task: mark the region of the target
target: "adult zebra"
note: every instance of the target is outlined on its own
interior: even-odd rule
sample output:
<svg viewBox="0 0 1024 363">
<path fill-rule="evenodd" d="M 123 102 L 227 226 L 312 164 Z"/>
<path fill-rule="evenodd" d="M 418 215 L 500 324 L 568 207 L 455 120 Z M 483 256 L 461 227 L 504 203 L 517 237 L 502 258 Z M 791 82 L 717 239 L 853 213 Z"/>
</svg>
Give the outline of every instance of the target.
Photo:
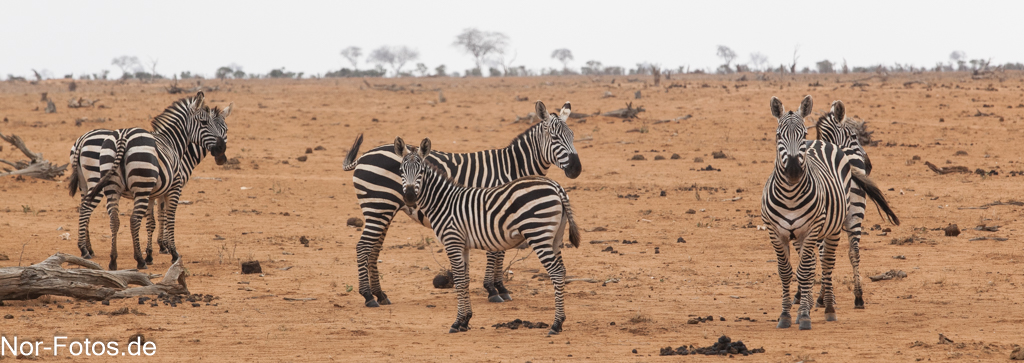
<svg viewBox="0 0 1024 363">
<path fill-rule="evenodd" d="M 172 262 L 179 259 L 174 239 L 175 215 L 181 191 L 193 170 L 188 166 L 193 147 L 200 145 L 215 156 L 218 166 L 225 162 L 226 139 L 227 127 L 223 120 L 229 112 L 203 107 L 204 93 L 200 92 L 194 97 L 184 98 L 175 102 L 151 122 L 153 133 L 140 129 L 130 129 L 113 146 L 116 151 L 112 166 L 102 172 L 102 177 L 91 186 L 88 194 L 83 193 L 83 201 L 80 209 L 79 246 L 84 257 L 92 257 L 92 249 L 88 237 L 88 216 L 98 202 L 100 193 L 104 194 L 116 212 L 116 202 L 121 195 L 130 196 L 134 199 L 134 206 L 130 221 L 135 258 L 139 269 L 146 269 L 146 262 L 141 253 L 138 236 L 142 220 L 151 210 L 150 203 L 159 201 L 160 237 L 166 241 L 162 244 L 172 256 Z M 112 238 L 110 269 L 116 269 L 117 262 L 116 238 Z M 103 148 L 110 148 L 109 142 L 104 141 Z M 116 222 L 112 217 L 111 221 L 113 230 Z M 224 117 L 218 117 L 222 112 Z"/>
<path fill-rule="evenodd" d="M 840 233 L 848 219 L 850 185 L 856 183 L 888 216 L 895 217 L 877 186 L 866 176 L 863 160 L 854 153 L 848 153 L 831 143 L 805 140 L 807 131 L 802 120 L 811 113 L 813 103 L 811 96 L 805 96 L 797 113 L 784 111 L 781 101 L 774 97 L 770 101 L 771 114 L 779 120 L 776 136 L 777 151 L 774 169 L 765 186 L 762 198 L 762 219 L 768 226 L 769 235 L 777 256 L 779 274 L 782 284 L 782 309 L 777 328 L 788 328 L 791 324 L 789 286 L 793 273 L 789 258 L 791 241 L 799 256 L 797 279 L 801 298 L 797 320 L 801 330 L 811 329 L 811 323 L 809 314 L 812 302 L 810 290 L 815 272 L 816 253 L 820 244 L 824 243 L 822 280 L 826 321 L 836 320 L 830 270 Z"/>
<path fill-rule="evenodd" d="M 565 122 L 571 112 L 570 102 L 566 102 L 558 114 L 548 113 L 542 101 L 535 104 L 537 116 L 544 120 L 520 134 L 505 148 L 471 153 L 457 154 L 433 151 L 427 156 L 427 161 L 441 169 L 461 185 L 475 187 L 490 187 L 504 184 L 525 176 L 544 175 L 552 163 L 562 169 L 569 178 L 575 178 L 581 173 L 581 164 L 573 143 L 573 133 Z M 353 180 L 365 222 L 363 232 L 357 244 L 357 261 L 359 268 L 359 289 L 367 307 L 376 307 L 392 303 L 381 289 L 377 263 L 389 225 L 400 209 L 419 223 L 429 228 L 431 224 L 422 211 L 407 207 L 403 202 L 399 167 L 401 159 L 394 151 L 393 145 L 382 145 L 368 151 L 356 160 L 363 137 L 360 133 L 342 165 L 345 171 L 354 169 Z M 511 300 L 510 292 L 504 287 L 501 271 L 504 257 L 504 251 L 487 252 L 488 261 L 484 282 L 491 303 Z"/>
<path fill-rule="evenodd" d="M 84 257 L 91 258 L 93 253 L 87 227 L 88 221 L 96 204 L 88 205 L 84 199 L 85 194 L 96 185 L 103 173 L 113 167 L 116 151 L 114 145 L 120 139 L 129 137 L 128 133 L 140 131 L 136 127 L 116 130 L 98 129 L 87 132 L 77 139 L 70 152 L 71 175 L 68 185 L 70 196 L 74 197 L 80 190 L 83 194 L 82 206 L 88 207 L 83 211 L 81 207 L 79 223 L 86 223 L 86 227 L 79 230 L 87 233 L 79 236 L 80 246 L 84 242 L 86 249 Z M 200 145 L 190 143 L 182 163 L 186 183 L 192 171 L 207 154 L 207 149 Z M 152 250 L 153 234 L 156 228 L 156 221 L 154 207 L 157 203 L 154 199 L 147 212 L 147 235 L 148 239 L 145 260 L 147 264 L 153 264 Z M 118 215 L 118 195 L 114 199 L 107 199 L 107 210 L 111 220 L 111 233 L 115 246 L 120 223 Z M 210 108 L 204 105 L 202 110 L 208 113 L 213 125 L 222 125 L 234 106 L 232 104 L 222 110 L 217 107 Z M 170 254 L 166 247 L 166 236 L 162 232 L 158 237 L 158 245 L 162 254 Z M 223 163 L 226 158 L 222 154 L 218 163 Z M 104 148 L 105 143 L 111 147 Z"/>
<path fill-rule="evenodd" d="M 837 100 L 832 103 L 830 111 L 817 119 L 816 125 L 817 139 L 834 144 L 848 153 L 852 153 L 863 158 L 865 174 L 870 175 L 872 168 L 870 160 L 858 138 L 859 128 L 854 121 L 845 118 L 846 113 L 845 106 L 842 101 Z M 851 185 L 849 192 L 850 209 L 845 228 L 848 234 L 849 246 L 849 258 L 852 266 L 855 302 L 855 309 L 864 309 L 864 304 L 859 267 L 859 243 L 861 238 L 867 200 L 865 192 L 856 185 Z M 818 305 L 823 307 L 824 285 L 822 285 L 822 292 L 818 297 Z M 894 216 L 889 216 L 888 221 L 899 226 L 899 219 Z"/>
<path fill-rule="evenodd" d="M 527 176 L 496 187 L 484 188 L 465 187 L 448 177 L 448 173 L 427 160 L 430 156 L 430 139 L 424 139 L 419 147 L 409 151 L 401 137 L 394 142 L 394 151 L 402 160 L 400 165 L 403 200 L 408 207 L 424 213 L 430 222 L 436 236 L 447 252 L 458 296 L 458 311 L 456 321 L 451 325 L 450 333 L 467 331 L 472 312 L 468 289 L 468 250 L 472 248 L 490 251 L 503 251 L 525 244 L 532 247 L 551 278 L 555 291 L 555 321 L 550 325 L 549 335 L 559 334 L 565 319 L 563 297 L 565 269 L 560 253 L 565 229 L 568 225 L 570 244 L 579 247 L 580 237 L 566 193 L 556 181 L 540 176 Z"/>
</svg>

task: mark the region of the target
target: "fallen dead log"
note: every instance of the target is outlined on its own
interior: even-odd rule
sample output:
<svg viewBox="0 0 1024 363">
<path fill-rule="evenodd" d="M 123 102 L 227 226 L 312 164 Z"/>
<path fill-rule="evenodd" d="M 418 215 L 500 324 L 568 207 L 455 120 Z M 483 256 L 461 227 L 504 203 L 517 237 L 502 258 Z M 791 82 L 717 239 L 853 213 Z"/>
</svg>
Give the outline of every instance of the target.
<svg viewBox="0 0 1024 363">
<path fill-rule="evenodd" d="M 68 102 L 68 108 L 72 108 L 93 107 L 100 99 L 86 99 L 82 97 L 72 97 Z"/>
<path fill-rule="evenodd" d="M 636 118 L 638 113 L 646 111 L 642 106 L 640 106 L 633 108 L 631 101 L 630 103 L 627 103 L 627 108 L 610 111 L 603 114 L 600 116 L 615 117 L 626 119 Z"/>
<path fill-rule="evenodd" d="M 15 169 L 4 168 L 5 172 L 0 173 L 0 177 L 11 175 L 23 175 L 41 179 L 53 180 L 57 177 L 63 174 L 68 165 L 57 166 L 44 159 L 41 153 L 32 152 L 25 144 L 21 138 L 16 135 L 7 136 L 0 133 L 0 138 L 18 148 L 25 155 L 31 159 L 27 162 L 23 161 L 11 161 L 0 159 L 0 163 L 8 164 Z"/>
<path fill-rule="evenodd" d="M 954 173 L 971 173 L 971 171 L 964 166 L 942 167 L 941 169 L 931 163 L 926 161 L 924 164 L 930 168 L 934 172 L 941 175 L 949 174 Z"/>
<path fill-rule="evenodd" d="M 169 268 L 162 281 L 156 283 L 150 282 L 150 275 L 133 270 L 104 271 L 97 263 L 75 256 L 58 252 L 40 263 L 29 266 L 0 268 L 0 303 L 4 300 L 25 300 L 34 299 L 44 295 L 56 295 L 88 300 L 104 300 L 148 295 L 171 294 L 189 294 L 185 280 L 185 272 L 180 259 Z M 65 269 L 61 266 L 65 263 L 85 267 L 78 269 Z M 142 285 L 130 288 L 129 285 Z"/>
</svg>

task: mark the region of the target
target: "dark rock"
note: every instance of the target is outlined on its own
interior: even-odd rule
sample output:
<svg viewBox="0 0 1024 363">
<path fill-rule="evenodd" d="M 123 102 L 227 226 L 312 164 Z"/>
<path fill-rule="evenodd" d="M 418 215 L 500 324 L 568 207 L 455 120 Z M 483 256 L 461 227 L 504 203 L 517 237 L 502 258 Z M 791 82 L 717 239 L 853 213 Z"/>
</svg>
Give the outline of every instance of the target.
<svg viewBox="0 0 1024 363">
<path fill-rule="evenodd" d="M 712 152 L 712 155 L 714 159 L 722 159 L 727 157 L 724 153 L 723 151 L 715 151 L 717 152 Z"/>
<path fill-rule="evenodd" d="M 635 161 L 639 161 L 646 160 L 646 158 L 641 154 L 636 154 L 629 160 Z"/>
<path fill-rule="evenodd" d="M 670 157 L 671 160 L 674 160 L 681 159 L 681 156 L 679 154 L 673 153 Z"/>
<path fill-rule="evenodd" d="M 654 160 L 665 160 L 665 157 L 661 155 L 656 155 L 654 158 Z"/>
<path fill-rule="evenodd" d="M 305 152 L 307 154 L 311 154 L 313 153 L 313 149 L 311 148 L 307 148 Z"/>
<path fill-rule="evenodd" d="M 307 161 L 308 157 L 304 155 L 297 158 L 298 161 L 303 162 Z"/>
<path fill-rule="evenodd" d="M 347 226 L 355 227 L 359 228 L 364 226 L 364 222 L 359 218 L 355 217 L 351 217 L 346 221 Z"/>
<path fill-rule="evenodd" d="M 956 224 L 950 224 L 944 229 L 945 235 L 946 236 L 955 237 L 959 235 L 960 234 L 960 230 Z"/>
<path fill-rule="evenodd" d="M 300 244 L 304 245 L 305 247 L 309 247 L 310 242 L 308 238 L 305 236 L 301 236 L 299 240 Z"/>
<path fill-rule="evenodd" d="M 454 277 L 452 271 L 448 270 L 439 272 L 434 278 L 433 281 L 433 285 L 435 288 L 442 289 L 453 288 L 454 284 Z"/>
<path fill-rule="evenodd" d="M 259 261 L 248 261 L 241 264 L 243 274 L 253 274 L 262 273 L 261 265 L 260 265 Z"/>
</svg>

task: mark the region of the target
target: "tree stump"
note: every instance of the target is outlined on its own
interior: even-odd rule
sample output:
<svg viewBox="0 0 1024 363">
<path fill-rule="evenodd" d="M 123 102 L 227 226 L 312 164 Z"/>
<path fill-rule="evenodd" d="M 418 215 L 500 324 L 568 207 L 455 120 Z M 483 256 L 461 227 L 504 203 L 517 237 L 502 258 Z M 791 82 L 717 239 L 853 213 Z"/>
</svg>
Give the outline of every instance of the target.
<svg viewBox="0 0 1024 363">
<path fill-rule="evenodd" d="M 25 300 L 34 299 L 44 295 L 56 295 L 88 300 L 106 300 L 116 298 L 126 298 L 145 295 L 174 294 L 189 294 L 185 280 L 184 268 L 180 259 L 169 268 L 162 281 L 154 284 L 150 279 L 150 275 L 134 270 L 105 271 L 97 263 L 78 257 L 58 252 L 40 263 L 24 267 L 12 267 L 0 268 L 0 300 Z M 85 267 L 80 269 L 65 269 L 61 266 L 66 263 Z M 142 285 L 137 287 L 129 287 L 129 285 Z"/>
</svg>

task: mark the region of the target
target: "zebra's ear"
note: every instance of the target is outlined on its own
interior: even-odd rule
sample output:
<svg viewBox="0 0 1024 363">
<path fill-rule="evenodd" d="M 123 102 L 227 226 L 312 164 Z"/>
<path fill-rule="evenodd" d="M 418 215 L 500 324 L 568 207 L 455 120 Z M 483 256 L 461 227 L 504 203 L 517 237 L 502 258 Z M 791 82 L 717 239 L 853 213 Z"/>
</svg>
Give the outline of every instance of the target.
<svg viewBox="0 0 1024 363">
<path fill-rule="evenodd" d="M 394 143 L 395 151 L 396 154 L 401 157 L 404 157 L 406 152 L 406 146 L 404 140 L 400 137 L 396 137 L 396 139 Z"/>
<path fill-rule="evenodd" d="M 803 119 L 810 115 L 812 110 L 813 104 L 812 98 L 809 94 L 802 100 L 798 114 L 799 113 Z"/>
<path fill-rule="evenodd" d="M 542 101 L 537 101 L 536 104 L 536 110 L 535 108 L 536 116 L 539 118 L 543 121 L 545 121 L 548 119 L 549 115 L 546 109 L 546 107 Z"/>
<path fill-rule="evenodd" d="M 229 105 L 220 112 L 220 116 L 224 118 L 228 117 L 229 116 L 231 112 L 233 107 L 233 103 L 230 103 Z"/>
<path fill-rule="evenodd" d="M 424 138 L 426 139 L 423 139 L 419 148 L 419 152 L 421 157 L 425 158 L 430 153 L 431 149 L 431 142 L 428 138 Z"/>
<path fill-rule="evenodd" d="M 835 117 L 836 122 L 841 123 L 845 118 L 845 106 L 841 100 L 837 100 L 832 103 L 831 108 L 832 113 Z"/>
<path fill-rule="evenodd" d="M 772 115 L 776 118 L 780 118 L 784 111 L 782 103 L 778 98 L 773 96 L 770 102 L 770 106 Z"/>
<path fill-rule="evenodd" d="M 567 101 L 563 106 L 561 110 L 560 111 L 560 118 L 564 120 L 568 118 L 571 113 L 571 107 L 570 102 Z"/>
<path fill-rule="evenodd" d="M 205 97 L 204 91 L 200 91 L 196 94 L 195 98 L 195 102 L 194 104 L 196 109 L 200 109 L 203 105 Z"/>
</svg>

